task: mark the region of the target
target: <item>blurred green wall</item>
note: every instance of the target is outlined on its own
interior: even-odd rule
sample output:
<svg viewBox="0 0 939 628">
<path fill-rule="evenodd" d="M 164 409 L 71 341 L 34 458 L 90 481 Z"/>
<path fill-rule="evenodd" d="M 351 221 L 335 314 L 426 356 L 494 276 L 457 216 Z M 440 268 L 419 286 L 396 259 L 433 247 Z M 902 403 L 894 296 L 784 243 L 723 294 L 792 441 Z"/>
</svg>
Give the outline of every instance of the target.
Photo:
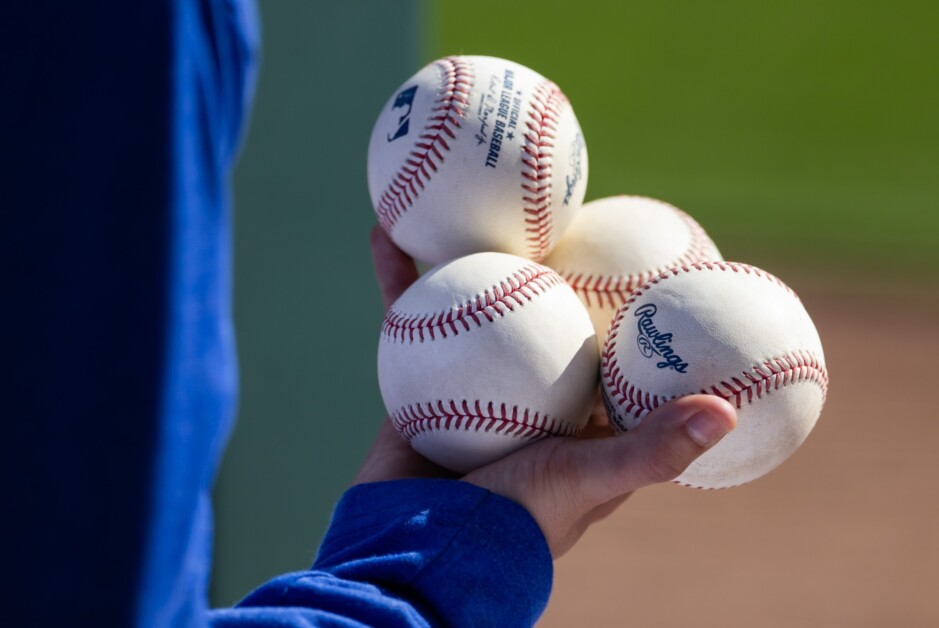
<svg viewBox="0 0 939 628">
<path fill-rule="evenodd" d="M 384 414 L 376 383 L 375 356 L 382 311 L 372 275 L 367 236 L 374 219 L 365 180 L 367 142 L 376 116 L 394 89 L 414 71 L 421 29 L 417 2 L 348 1 L 314 2 L 272 0 L 260 2 L 264 37 L 262 67 L 253 119 L 235 180 L 235 316 L 241 373 L 240 409 L 236 427 L 223 462 L 216 490 L 216 541 L 212 599 L 214 605 L 229 605 L 271 576 L 309 567 L 328 521 L 331 508 L 354 474 Z"/>
</svg>

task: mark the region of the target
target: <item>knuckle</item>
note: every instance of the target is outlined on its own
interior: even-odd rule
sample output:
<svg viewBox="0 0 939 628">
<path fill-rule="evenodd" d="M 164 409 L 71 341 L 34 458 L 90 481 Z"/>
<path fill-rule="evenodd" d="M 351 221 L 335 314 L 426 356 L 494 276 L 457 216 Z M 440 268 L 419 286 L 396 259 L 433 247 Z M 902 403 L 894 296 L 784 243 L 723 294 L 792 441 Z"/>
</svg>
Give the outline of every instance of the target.
<svg viewBox="0 0 939 628">
<path fill-rule="evenodd" d="M 645 465 L 650 483 L 659 483 L 671 481 L 680 475 L 686 468 L 689 462 L 679 447 L 667 443 L 659 447 L 651 449 L 645 458 Z"/>
</svg>

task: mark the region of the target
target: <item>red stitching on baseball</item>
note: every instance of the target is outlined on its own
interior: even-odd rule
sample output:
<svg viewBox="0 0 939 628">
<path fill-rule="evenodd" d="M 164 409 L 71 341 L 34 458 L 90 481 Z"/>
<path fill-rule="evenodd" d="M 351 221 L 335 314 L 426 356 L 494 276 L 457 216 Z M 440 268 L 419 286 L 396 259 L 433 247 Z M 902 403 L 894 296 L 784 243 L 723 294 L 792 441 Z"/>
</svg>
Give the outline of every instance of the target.
<svg viewBox="0 0 939 628">
<path fill-rule="evenodd" d="M 554 142 L 562 108 L 568 105 L 568 99 L 553 82 L 546 80 L 538 85 L 533 93 L 524 135 L 523 156 L 523 208 L 529 257 L 541 262 L 550 247 L 553 234 L 553 215 L 551 211 L 552 195 L 551 170 L 554 153 Z"/>
<path fill-rule="evenodd" d="M 459 57 L 448 57 L 435 62 L 444 72 L 442 93 L 433 107 L 431 116 L 410 152 L 409 156 L 380 196 L 376 211 L 380 225 L 389 234 L 398 220 L 416 200 L 433 174 L 444 161 L 444 154 L 450 147 L 447 139 L 456 139 L 455 129 L 462 127 L 460 121 L 469 105 L 469 93 L 475 78 L 470 63 Z"/>
<path fill-rule="evenodd" d="M 482 293 L 459 305 L 436 313 L 426 314 L 409 314 L 398 311 L 393 304 L 384 320 L 381 333 L 395 341 L 431 341 L 457 335 L 471 330 L 473 326 L 481 327 L 485 321 L 491 323 L 548 290 L 556 285 L 564 285 L 564 281 L 555 271 L 537 264 L 530 264 L 521 268 Z"/>
<path fill-rule="evenodd" d="M 536 440 L 548 436 L 573 436 L 578 430 L 573 424 L 530 409 L 489 401 L 450 400 L 446 402 L 439 400 L 435 402 L 409 404 L 392 412 L 390 417 L 397 431 L 409 441 L 420 434 L 440 430 L 486 431 L 532 440 Z"/>
<path fill-rule="evenodd" d="M 634 289 L 612 320 L 609 329 L 608 336 L 603 348 L 605 354 L 617 335 L 619 325 L 627 309 L 652 286 L 684 273 L 707 270 L 715 270 L 749 274 L 769 280 L 785 290 L 798 300 L 798 296 L 789 286 L 773 275 L 755 267 L 742 263 L 719 261 L 701 261 L 672 267 L 642 284 L 639 288 Z"/>
<path fill-rule="evenodd" d="M 626 196 L 626 198 L 640 198 L 660 204 L 677 214 L 684 222 L 691 233 L 691 239 L 686 250 L 675 259 L 654 269 L 636 274 L 622 275 L 588 274 L 558 269 L 559 273 L 582 298 L 588 307 L 592 305 L 591 298 L 595 300 L 598 307 L 619 308 L 635 289 L 674 266 L 685 266 L 704 261 L 709 261 L 715 248 L 709 237 L 701 226 L 687 213 L 669 204 L 651 198 L 638 196 Z"/>
<path fill-rule="evenodd" d="M 715 270 L 729 272 L 742 273 L 763 278 L 776 284 L 787 291 L 798 300 L 798 296 L 789 286 L 773 275 L 756 267 L 741 263 L 721 261 L 700 261 L 692 263 L 674 266 L 664 271 L 646 282 L 633 292 L 624 304 L 627 308 L 639 298 L 647 289 L 668 279 L 686 273 L 706 270 L 711 271 Z M 617 317 L 619 321 L 623 317 Z"/>
<path fill-rule="evenodd" d="M 828 373 L 821 361 L 812 351 L 798 350 L 783 355 L 769 358 L 732 377 L 701 389 L 698 393 L 718 396 L 734 404 L 739 410 L 745 403 L 750 404 L 775 390 L 797 383 L 815 383 L 821 388 L 823 404 L 827 397 Z M 604 402 L 610 415 L 621 417 L 628 415 L 639 418 L 673 398 L 649 393 L 641 389 L 626 379 L 608 342 L 601 357 Z"/>
<path fill-rule="evenodd" d="M 757 276 L 772 282 L 784 289 L 797 299 L 798 297 L 790 287 L 773 275 L 755 267 L 740 263 L 719 261 L 706 261 L 671 268 L 650 280 L 634 291 L 611 321 L 609 333 L 601 354 L 601 376 L 606 384 L 603 388 L 603 399 L 611 416 L 615 411 L 606 388 L 613 388 L 619 396 L 619 402 L 628 404 L 624 412 L 631 413 L 636 418 L 666 402 L 670 398 L 652 394 L 637 388 L 625 379 L 615 358 L 614 348 L 621 324 L 631 305 L 651 287 L 681 274 L 705 270 L 741 273 Z M 748 403 L 752 402 L 755 389 L 757 399 L 770 392 L 768 382 L 772 380 L 774 390 L 782 386 L 803 381 L 816 382 L 822 387 L 823 399 L 827 396 L 828 375 L 820 360 L 809 351 L 800 351 L 770 359 L 740 374 L 749 384 L 735 377 L 729 382 L 723 381 L 699 391 L 704 394 L 714 394 L 728 400 L 733 399 L 739 409 L 742 404 L 742 395 L 746 394 Z"/>
</svg>

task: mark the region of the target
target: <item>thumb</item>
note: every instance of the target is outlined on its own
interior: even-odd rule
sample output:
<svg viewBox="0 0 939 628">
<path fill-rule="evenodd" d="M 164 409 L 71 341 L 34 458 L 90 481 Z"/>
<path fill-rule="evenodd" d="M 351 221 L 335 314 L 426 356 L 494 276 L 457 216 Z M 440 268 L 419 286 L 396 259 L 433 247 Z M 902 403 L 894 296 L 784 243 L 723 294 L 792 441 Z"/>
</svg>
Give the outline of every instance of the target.
<svg viewBox="0 0 939 628">
<path fill-rule="evenodd" d="M 718 442 L 736 426 L 736 411 L 725 399 L 712 395 L 691 395 L 670 401 L 647 415 L 638 428 L 617 437 L 579 441 L 574 443 L 579 449 L 582 489 L 595 503 L 603 503 L 646 486 L 675 479 L 698 457 Z"/>
</svg>

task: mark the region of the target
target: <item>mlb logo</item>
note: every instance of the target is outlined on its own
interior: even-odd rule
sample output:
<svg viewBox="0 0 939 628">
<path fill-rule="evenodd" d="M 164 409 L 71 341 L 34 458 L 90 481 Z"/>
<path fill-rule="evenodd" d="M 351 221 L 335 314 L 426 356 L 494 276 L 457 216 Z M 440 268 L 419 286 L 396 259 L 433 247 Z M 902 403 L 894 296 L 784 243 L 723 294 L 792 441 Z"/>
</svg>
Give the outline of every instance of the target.
<svg viewBox="0 0 939 628">
<path fill-rule="evenodd" d="M 407 107 L 406 112 L 399 118 L 397 131 L 393 134 L 388 136 L 388 143 L 400 137 L 407 135 L 409 128 L 409 122 L 412 105 L 415 94 L 417 90 L 416 85 L 402 91 L 396 97 L 392 109 Z"/>
</svg>

